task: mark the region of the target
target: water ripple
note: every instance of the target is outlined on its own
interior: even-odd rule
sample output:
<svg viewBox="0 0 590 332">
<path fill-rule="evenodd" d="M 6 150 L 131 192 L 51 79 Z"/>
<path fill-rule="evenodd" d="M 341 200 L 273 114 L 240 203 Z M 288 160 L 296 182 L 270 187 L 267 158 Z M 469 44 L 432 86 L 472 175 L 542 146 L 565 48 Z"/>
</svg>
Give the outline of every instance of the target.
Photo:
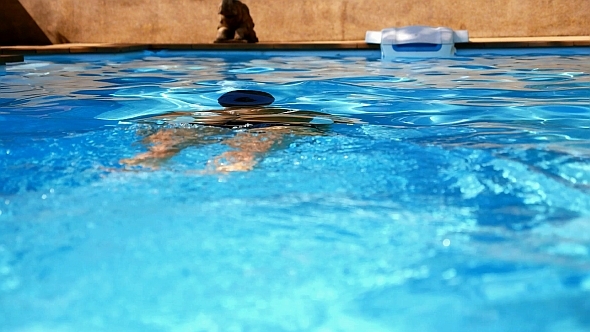
<svg viewBox="0 0 590 332">
<path fill-rule="evenodd" d="M 0 81 L 0 307 L 4 328 L 13 331 L 40 329 L 105 330 L 110 321 L 128 330 L 200 330 L 435 331 L 512 331 L 588 331 L 590 177 L 590 81 L 588 56 L 486 56 L 385 62 L 353 52 L 342 56 L 291 56 L 287 54 L 140 52 L 126 55 L 75 55 L 27 58 L 25 63 L 5 66 Z M 117 122 L 134 116 L 179 111 L 218 109 L 217 96 L 234 89 L 260 89 L 274 94 L 276 106 L 331 113 L 363 120 L 355 125 L 335 125 L 318 135 L 287 133 L 268 153 L 256 155 L 258 163 L 252 171 L 218 175 L 199 173 L 223 154 L 236 152 L 236 137 L 249 132 L 200 126 L 191 127 L 187 134 L 196 141 L 155 169 L 123 169 L 119 160 L 143 154 L 151 148 L 149 134 L 166 133 L 161 127 Z"/>
</svg>

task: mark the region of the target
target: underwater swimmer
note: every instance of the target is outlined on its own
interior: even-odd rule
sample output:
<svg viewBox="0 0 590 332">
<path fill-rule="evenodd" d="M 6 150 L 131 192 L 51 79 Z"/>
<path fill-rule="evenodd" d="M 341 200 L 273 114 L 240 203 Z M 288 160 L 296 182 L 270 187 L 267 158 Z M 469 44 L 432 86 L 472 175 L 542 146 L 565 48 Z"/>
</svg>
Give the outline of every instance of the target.
<svg viewBox="0 0 590 332">
<path fill-rule="evenodd" d="M 145 118 L 134 119 L 135 122 L 155 125 L 145 130 L 142 142 L 148 146 L 148 151 L 127 159 L 122 159 L 121 163 L 126 166 L 140 166 L 157 169 L 161 163 L 171 158 L 187 147 L 218 143 L 224 144 L 231 149 L 208 161 L 205 172 L 218 172 L 249 171 L 257 164 L 258 160 L 271 150 L 289 145 L 292 139 L 298 136 L 307 136 L 324 135 L 331 124 L 338 123 L 348 124 L 361 123 L 356 119 L 340 117 L 318 112 L 293 110 L 271 107 L 265 107 L 274 102 L 274 96 L 264 92 L 251 90 L 234 90 L 223 95 L 217 100 L 224 109 L 201 112 L 177 112 Z"/>
</svg>

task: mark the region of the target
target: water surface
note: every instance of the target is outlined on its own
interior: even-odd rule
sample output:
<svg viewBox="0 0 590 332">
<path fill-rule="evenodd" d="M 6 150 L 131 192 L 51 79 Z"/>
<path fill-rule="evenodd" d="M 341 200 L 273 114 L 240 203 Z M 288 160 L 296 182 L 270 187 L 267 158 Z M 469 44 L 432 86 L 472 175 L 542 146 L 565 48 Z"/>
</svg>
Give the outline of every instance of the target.
<svg viewBox="0 0 590 332">
<path fill-rule="evenodd" d="M 294 54 L 141 52 L 123 55 L 28 57 L 24 63 L 7 65 L 0 73 L 0 325 L 4 331 L 574 331 L 587 331 L 590 327 L 590 62 L 588 55 L 476 55 L 445 59 L 381 62 L 377 54 L 357 52 Z M 213 157 L 231 148 L 220 143 L 188 147 L 157 169 L 126 171 L 119 161 L 147 150 L 141 142 L 143 126 L 127 120 L 132 117 L 178 111 L 203 111 L 220 108 L 216 100 L 222 93 L 236 89 L 258 89 L 274 94 L 276 106 L 322 112 L 362 120 L 362 124 L 332 126 L 326 135 L 289 135 L 288 143 L 264 155 L 252 171 L 223 174 L 199 174 Z M 218 139 L 234 134 L 220 131 Z"/>
</svg>

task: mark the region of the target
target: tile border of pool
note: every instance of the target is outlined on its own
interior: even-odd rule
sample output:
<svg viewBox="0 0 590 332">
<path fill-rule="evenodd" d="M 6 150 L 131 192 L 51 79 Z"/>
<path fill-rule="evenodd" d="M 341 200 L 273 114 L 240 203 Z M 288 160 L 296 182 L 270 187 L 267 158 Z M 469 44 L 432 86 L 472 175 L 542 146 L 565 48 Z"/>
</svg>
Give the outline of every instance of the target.
<svg viewBox="0 0 590 332">
<path fill-rule="evenodd" d="M 128 44 L 106 43 L 79 43 L 38 46 L 0 46 L 0 65 L 10 62 L 23 62 L 23 56 L 30 55 L 77 54 L 88 53 L 122 53 L 149 50 L 189 50 L 212 51 L 284 51 L 310 51 L 349 50 L 378 50 L 380 46 L 376 44 L 368 44 L 363 41 L 351 41 L 341 42 L 336 41 L 332 42 L 291 42 L 244 44 L 239 43 L 217 44 L 212 43 L 190 44 Z M 511 38 L 470 38 L 470 42 L 456 44 L 457 50 L 490 49 L 543 48 L 566 47 L 590 47 L 590 36 L 565 36 L 561 37 L 533 37 Z"/>
</svg>

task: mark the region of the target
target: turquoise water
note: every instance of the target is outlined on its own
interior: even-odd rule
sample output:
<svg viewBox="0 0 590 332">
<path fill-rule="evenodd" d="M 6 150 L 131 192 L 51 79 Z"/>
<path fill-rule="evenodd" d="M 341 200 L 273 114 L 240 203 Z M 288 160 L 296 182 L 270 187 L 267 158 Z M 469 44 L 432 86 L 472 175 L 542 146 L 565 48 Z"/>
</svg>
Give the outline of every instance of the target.
<svg viewBox="0 0 590 332">
<path fill-rule="evenodd" d="M 25 62 L 0 68 L 0 331 L 589 331 L 590 319 L 590 55 L 557 51 L 552 55 L 464 53 L 454 59 L 382 62 L 374 52 L 309 53 L 197 53 L 149 52 L 120 55 L 27 57 Z M 220 108 L 216 100 L 222 93 L 236 89 L 259 89 L 273 94 L 279 107 L 322 112 L 358 120 L 356 125 L 337 124 L 321 135 L 287 134 L 282 144 L 260 156 L 251 172 L 203 173 L 211 159 L 232 149 L 222 142 L 239 134 L 233 130 L 192 127 L 212 143 L 187 147 L 158 168 L 127 168 L 119 162 L 148 150 L 142 139 L 151 128 L 128 119 L 174 111 L 203 111 Z"/>
</svg>

